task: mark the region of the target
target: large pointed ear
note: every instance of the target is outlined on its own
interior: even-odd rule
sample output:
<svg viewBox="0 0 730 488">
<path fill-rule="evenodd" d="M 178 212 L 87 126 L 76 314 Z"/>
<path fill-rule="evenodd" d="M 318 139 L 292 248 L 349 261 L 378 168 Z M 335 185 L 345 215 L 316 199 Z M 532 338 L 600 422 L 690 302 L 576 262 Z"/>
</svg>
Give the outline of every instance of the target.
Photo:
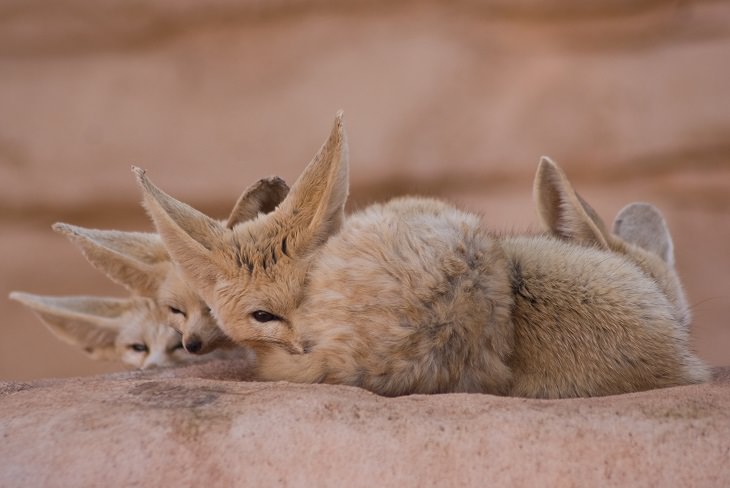
<svg viewBox="0 0 730 488">
<path fill-rule="evenodd" d="M 555 235 L 564 239 L 587 245 L 594 245 L 604 249 L 608 249 L 608 233 L 604 223 L 593 209 L 575 191 L 561 168 L 553 161 L 547 157 L 542 157 L 534 180 L 533 193 L 539 215 L 546 228 Z"/>
<path fill-rule="evenodd" d="M 282 202 L 289 192 L 289 187 L 283 179 L 275 176 L 261 179 L 250 186 L 242 193 L 230 214 L 226 223 L 226 227 L 230 229 L 239 223 L 245 222 L 257 217 L 260 213 L 267 214 L 271 212 Z"/>
<path fill-rule="evenodd" d="M 294 254 L 303 255 L 324 243 L 330 236 L 338 231 L 344 220 L 344 208 L 348 194 L 348 150 L 343 121 L 343 114 L 340 110 L 336 116 L 333 128 L 328 138 L 294 184 L 286 198 L 274 213 L 281 218 L 290 231 L 288 247 Z"/>
<path fill-rule="evenodd" d="M 103 272 L 113 281 L 127 288 L 131 292 L 144 296 L 155 297 L 165 278 L 170 259 L 161 240 L 157 234 L 108 230 L 88 229 L 63 223 L 56 223 L 51 228 L 72 240 L 81 250 L 86 259 L 97 269 Z"/>
<path fill-rule="evenodd" d="M 236 262 L 236 257 L 232 255 L 238 249 L 233 246 L 226 246 L 226 233 L 231 233 L 222 224 L 186 204 L 179 202 L 156 187 L 147 177 L 143 169 L 132 167 L 144 195 L 144 204 L 173 261 L 179 266 L 185 276 L 194 283 L 198 291 L 205 300 L 210 301 L 215 283 L 227 269 L 226 262 Z"/>
<path fill-rule="evenodd" d="M 613 224 L 613 232 L 622 239 L 657 255 L 670 266 L 674 266 L 673 242 L 667 224 L 660 211 L 650 203 L 635 202 L 624 207 L 617 215 Z"/>
<path fill-rule="evenodd" d="M 123 316 L 133 308 L 134 304 L 131 300 L 95 297 L 58 297 L 42 296 L 19 292 L 11 292 L 10 298 L 19 302 L 33 310 L 48 327 L 55 336 L 64 342 L 81 348 L 95 359 L 120 359 L 115 347 L 115 341 L 124 323 Z"/>
</svg>

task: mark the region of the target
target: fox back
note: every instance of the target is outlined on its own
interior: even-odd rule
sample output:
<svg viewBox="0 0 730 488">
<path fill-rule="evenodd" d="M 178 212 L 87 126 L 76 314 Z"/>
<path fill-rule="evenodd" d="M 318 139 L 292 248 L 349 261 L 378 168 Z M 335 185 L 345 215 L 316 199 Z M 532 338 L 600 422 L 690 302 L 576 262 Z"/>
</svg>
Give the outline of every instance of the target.
<svg viewBox="0 0 730 488">
<path fill-rule="evenodd" d="M 578 245 L 543 236 L 505 238 L 502 246 L 508 256 L 512 275 L 511 280 L 515 302 L 512 314 L 515 344 L 514 353 L 508 363 L 514 374 L 511 395 L 550 398 L 613 394 L 708 381 L 709 371 L 690 350 L 687 330 L 675 315 L 673 305 L 655 281 L 630 259 L 619 254 Z"/>
<path fill-rule="evenodd" d="M 385 395 L 457 391 L 507 393 L 511 375 L 505 363 L 513 348 L 510 315 L 512 301 L 506 257 L 478 224 L 478 218 L 434 200 L 407 198 L 373 206 L 348 218 L 341 232 L 329 240 L 311 265 L 303 300 L 290 318 L 297 335 L 296 341 L 304 345 L 305 354 L 285 356 L 267 351 L 259 354 L 259 373 L 264 378 L 357 385 Z"/>
<path fill-rule="evenodd" d="M 685 328 L 689 328 L 691 318 L 684 291 L 674 264 L 673 242 L 667 225 L 660 211 L 651 204 L 639 202 L 632 203 L 621 209 L 615 218 L 611 232 L 597 213 L 575 190 L 560 166 L 549 158 L 543 157 L 538 166 L 533 188 L 537 209 L 545 228 L 558 238 L 575 243 L 618 253 L 633 262 L 644 272 L 653 279 L 672 304 L 677 319 Z"/>
<path fill-rule="evenodd" d="M 263 378 L 353 384 L 386 395 L 456 391 L 479 392 L 546 398 L 605 395 L 707 381 L 707 369 L 688 349 L 686 332 L 674 317 L 671 303 L 651 279 L 625 257 L 544 236 L 494 238 L 485 231 L 477 218 L 438 202 L 407 199 L 376 206 L 349 218 L 341 232 L 330 239 L 311 269 L 304 300 L 291 319 L 307 351 L 304 355 L 259 354 L 259 371 Z"/>
</svg>

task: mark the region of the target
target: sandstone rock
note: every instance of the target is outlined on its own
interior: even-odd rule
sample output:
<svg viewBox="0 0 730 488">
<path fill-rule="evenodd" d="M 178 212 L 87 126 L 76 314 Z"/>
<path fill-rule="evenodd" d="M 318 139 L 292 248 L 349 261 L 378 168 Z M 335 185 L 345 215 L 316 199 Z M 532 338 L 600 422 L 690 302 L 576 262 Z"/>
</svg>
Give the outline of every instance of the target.
<svg viewBox="0 0 730 488">
<path fill-rule="evenodd" d="M 213 363 L 201 367 L 120 374 L 97 377 L 1 384 L 0 389 L 0 486 L 185 486 L 201 484 L 212 486 L 529 486 L 725 486 L 730 476 L 727 454 L 730 447 L 730 369 L 718 370 L 713 384 L 673 388 L 612 397 L 550 401 L 504 398 L 478 394 L 418 395 L 387 399 L 353 387 L 236 381 L 245 378 L 245 364 Z"/>
</svg>

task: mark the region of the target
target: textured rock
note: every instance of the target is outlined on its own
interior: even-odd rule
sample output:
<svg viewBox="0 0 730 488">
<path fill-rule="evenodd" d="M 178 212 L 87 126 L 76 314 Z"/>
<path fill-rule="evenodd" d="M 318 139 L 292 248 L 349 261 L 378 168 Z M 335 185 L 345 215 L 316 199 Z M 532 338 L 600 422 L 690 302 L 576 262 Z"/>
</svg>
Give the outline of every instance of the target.
<svg viewBox="0 0 730 488">
<path fill-rule="evenodd" d="M 718 370 L 714 384 L 674 388 L 605 398 L 545 401 L 462 394 L 385 398 L 351 387 L 238 381 L 246 376 L 223 362 L 199 367 L 76 379 L 0 384 L 0 486 L 185 486 L 201 484 L 219 486 L 482 486 L 486 483 L 501 486 L 725 486 L 730 478 L 730 410 L 730 369 Z"/>
</svg>

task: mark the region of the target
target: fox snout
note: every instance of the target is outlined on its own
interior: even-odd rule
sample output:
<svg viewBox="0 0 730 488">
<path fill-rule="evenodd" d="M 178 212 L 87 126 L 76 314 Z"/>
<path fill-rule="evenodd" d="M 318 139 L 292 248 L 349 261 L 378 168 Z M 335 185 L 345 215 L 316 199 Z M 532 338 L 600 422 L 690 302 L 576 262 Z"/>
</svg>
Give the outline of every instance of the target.
<svg viewBox="0 0 730 488">
<path fill-rule="evenodd" d="M 156 369 L 160 367 L 168 366 L 172 365 L 171 364 L 168 359 L 161 354 L 152 352 L 154 353 L 149 354 L 147 358 L 146 357 L 140 366 L 139 364 L 139 368 L 143 370 Z"/>
<path fill-rule="evenodd" d="M 203 347 L 204 345 L 202 339 L 196 334 L 191 334 L 183 337 L 183 345 L 186 351 L 193 354 L 204 354 Z"/>
</svg>

